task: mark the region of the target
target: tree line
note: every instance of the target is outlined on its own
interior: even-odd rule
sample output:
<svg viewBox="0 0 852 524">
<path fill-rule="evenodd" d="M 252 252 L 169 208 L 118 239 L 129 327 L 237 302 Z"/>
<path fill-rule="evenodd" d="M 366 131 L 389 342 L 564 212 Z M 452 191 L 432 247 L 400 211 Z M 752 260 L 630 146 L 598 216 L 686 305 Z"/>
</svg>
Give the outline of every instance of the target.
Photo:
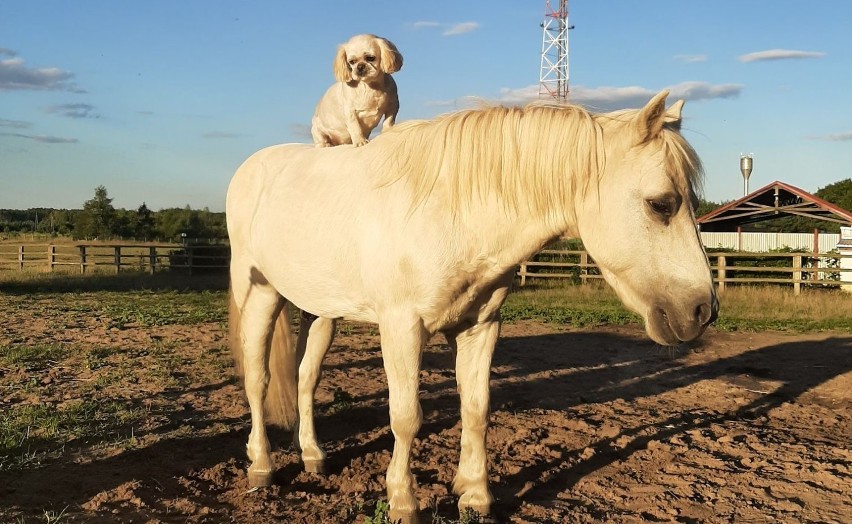
<svg viewBox="0 0 852 524">
<path fill-rule="evenodd" d="M 79 240 L 127 240 L 179 242 L 186 239 L 218 240 L 227 238 L 225 214 L 221 212 L 212 212 L 207 209 L 173 208 L 151 211 L 144 202 L 135 210 L 115 209 L 105 186 L 98 186 L 92 199 L 86 201 L 81 209 L 32 208 L 25 210 L 0 209 L 0 232 L 7 234 L 36 233 L 70 237 Z M 825 232 L 839 232 L 839 224 L 787 215 L 777 219 L 749 225 L 749 231 L 778 231 L 811 233 L 815 228 Z M 813 194 L 843 209 L 852 211 L 852 179 L 845 179 L 819 189 Z M 727 203 L 719 203 L 701 199 L 695 217 L 700 217 Z"/>
<path fill-rule="evenodd" d="M 159 211 L 151 211 L 144 202 L 135 210 L 115 209 L 105 186 L 98 186 L 92 199 L 86 201 L 81 209 L 32 208 L 24 210 L 0 209 L 0 230 L 5 234 L 26 234 L 35 233 L 67 237 L 77 240 L 123 240 L 179 242 L 189 239 L 213 241 L 227 238 L 225 214 L 221 212 L 212 212 L 208 209 L 196 210 L 189 207 L 164 209 Z"/>
</svg>

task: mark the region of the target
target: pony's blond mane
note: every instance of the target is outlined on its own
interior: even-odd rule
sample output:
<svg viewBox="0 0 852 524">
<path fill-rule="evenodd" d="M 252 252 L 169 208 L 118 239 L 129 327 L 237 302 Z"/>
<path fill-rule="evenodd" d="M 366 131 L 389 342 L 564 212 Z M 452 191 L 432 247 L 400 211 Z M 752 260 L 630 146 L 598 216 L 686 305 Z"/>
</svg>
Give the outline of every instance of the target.
<svg viewBox="0 0 852 524">
<path fill-rule="evenodd" d="M 612 122 L 621 121 L 636 110 L 606 115 L 596 115 L 578 106 L 534 103 L 523 107 L 492 107 L 459 111 L 430 120 L 402 122 L 376 139 L 387 147 L 387 153 L 375 156 L 371 167 L 378 185 L 407 184 L 412 211 L 438 193 L 448 200 L 448 210 L 462 216 L 478 202 L 483 203 L 496 199 L 509 213 L 570 211 L 576 198 L 583 196 L 590 184 L 597 184 L 606 162 L 602 135 L 605 129 L 597 119 L 602 116 L 613 116 Z M 701 179 L 701 166 L 696 153 L 676 131 L 665 129 L 657 138 L 662 140 L 670 170 L 680 180 L 675 182 L 693 197 Z"/>
</svg>

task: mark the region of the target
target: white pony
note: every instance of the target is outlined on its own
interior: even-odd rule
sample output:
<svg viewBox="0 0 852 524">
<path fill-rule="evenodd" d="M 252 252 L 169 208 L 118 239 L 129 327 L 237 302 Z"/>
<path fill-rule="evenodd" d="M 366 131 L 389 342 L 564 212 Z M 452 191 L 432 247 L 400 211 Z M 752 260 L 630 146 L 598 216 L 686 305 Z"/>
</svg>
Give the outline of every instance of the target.
<svg viewBox="0 0 852 524">
<path fill-rule="evenodd" d="M 498 107 L 458 112 L 435 120 L 401 123 L 363 147 L 318 148 L 295 144 L 269 147 L 251 156 L 237 171 L 229 187 L 226 208 L 231 247 L 231 324 L 235 357 L 243 372 L 252 425 L 247 448 L 251 486 L 269 486 L 274 471 L 264 421 L 296 426 L 294 438 L 306 469 L 320 472 L 324 457 L 313 428 L 313 397 L 322 360 L 332 340 L 336 318 L 378 323 L 389 390 L 390 421 L 395 443 L 386 481 L 392 518 L 416 523 L 418 506 L 409 462 L 412 443 L 421 425 L 418 385 L 422 349 L 431 336 L 441 331 L 455 351 L 462 424 L 461 453 L 453 490 L 460 495 L 459 506 L 488 514 L 493 500 L 487 481 L 486 431 L 489 413 L 489 369 L 500 325 L 500 312 L 518 264 L 561 235 L 579 237 L 625 305 L 643 316 L 649 337 L 667 346 L 696 338 L 717 315 L 718 305 L 707 259 L 694 220 L 695 193 L 702 172 L 696 154 L 679 133 L 682 100 L 666 111 L 664 90 L 641 109 L 594 115 L 579 107 L 531 105 L 523 108 Z M 293 345 L 286 303 L 319 317 Z"/>
</svg>

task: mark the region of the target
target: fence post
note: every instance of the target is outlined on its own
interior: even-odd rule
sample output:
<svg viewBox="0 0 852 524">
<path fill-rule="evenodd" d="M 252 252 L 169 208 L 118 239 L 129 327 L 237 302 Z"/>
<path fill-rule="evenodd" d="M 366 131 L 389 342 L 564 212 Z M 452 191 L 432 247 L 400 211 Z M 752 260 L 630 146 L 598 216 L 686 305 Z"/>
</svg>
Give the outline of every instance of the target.
<svg viewBox="0 0 852 524">
<path fill-rule="evenodd" d="M 717 258 L 717 277 L 718 287 L 719 291 L 724 291 L 726 282 L 725 283 L 726 275 L 726 257 L 723 255 L 719 255 Z"/>
<path fill-rule="evenodd" d="M 18 256 L 18 260 L 19 270 L 23 270 L 24 266 L 24 257 L 25 249 L 24 245 L 19 245 Z"/>
<path fill-rule="evenodd" d="M 80 262 L 81 274 L 85 274 L 87 262 L 86 257 L 86 246 L 82 245 L 79 246 L 80 258 Z"/>
<path fill-rule="evenodd" d="M 589 257 L 588 256 L 588 252 L 582 251 L 580 255 L 580 274 L 581 284 L 583 285 L 587 284 L 588 280 L 587 278 L 588 272 L 588 267 L 587 269 Z"/>
<path fill-rule="evenodd" d="M 56 250 L 56 246 L 52 244 L 48 246 L 48 262 L 50 272 L 54 271 L 55 266 Z"/>
<path fill-rule="evenodd" d="M 120 273 L 121 265 L 121 247 L 119 246 L 115 246 L 114 249 L 114 262 L 116 269 L 116 274 Z"/>
<path fill-rule="evenodd" d="M 157 262 L 156 247 L 152 245 L 149 249 L 149 254 L 150 274 L 155 274 L 156 262 Z"/>
<path fill-rule="evenodd" d="M 525 286 L 526 281 L 527 269 L 526 261 L 525 261 L 520 264 L 519 272 L 521 278 L 520 282 L 521 287 Z"/>
<path fill-rule="evenodd" d="M 188 268 L 188 272 L 191 277 L 193 270 L 193 246 L 185 246 L 186 254 L 186 259 Z"/>
<path fill-rule="evenodd" d="M 793 280 L 794 294 L 799 295 L 801 290 L 802 274 L 802 255 L 793 255 Z"/>
</svg>

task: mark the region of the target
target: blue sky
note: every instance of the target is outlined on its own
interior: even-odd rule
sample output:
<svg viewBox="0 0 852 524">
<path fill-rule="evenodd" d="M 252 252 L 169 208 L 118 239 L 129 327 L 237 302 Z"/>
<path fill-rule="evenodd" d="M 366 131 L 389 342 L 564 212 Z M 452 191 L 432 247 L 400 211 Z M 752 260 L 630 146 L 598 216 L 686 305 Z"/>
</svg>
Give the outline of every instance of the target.
<svg viewBox="0 0 852 524">
<path fill-rule="evenodd" d="M 327 2 L 160 0 L 130 1 L 0 0 L 0 208 L 57 207 L 78 208 L 104 184 L 117 207 L 135 209 L 144 201 L 152 209 L 186 206 L 222 211 L 229 176 L 250 153 L 274 143 L 309 141 L 309 124 L 316 102 L 333 80 L 331 65 L 337 45 L 357 33 L 371 32 L 392 40 L 405 57 L 404 68 L 396 74 L 401 105 L 398 121 L 430 117 L 469 105 L 472 98 L 518 104 L 538 94 L 544 0 L 473 2 L 331 1 Z M 852 1 L 721 0 L 712 2 L 673 0 L 574 0 L 570 2 L 570 69 L 572 101 L 600 110 L 639 106 L 664 87 L 686 100 L 684 133 L 699 153 L 706 167 L 705 197 L 719 201 L 742 197 L 739 153 L 755 154 L 751 190 L 777 179 L 811 191 L 852 175 Z"/>
</svg>

